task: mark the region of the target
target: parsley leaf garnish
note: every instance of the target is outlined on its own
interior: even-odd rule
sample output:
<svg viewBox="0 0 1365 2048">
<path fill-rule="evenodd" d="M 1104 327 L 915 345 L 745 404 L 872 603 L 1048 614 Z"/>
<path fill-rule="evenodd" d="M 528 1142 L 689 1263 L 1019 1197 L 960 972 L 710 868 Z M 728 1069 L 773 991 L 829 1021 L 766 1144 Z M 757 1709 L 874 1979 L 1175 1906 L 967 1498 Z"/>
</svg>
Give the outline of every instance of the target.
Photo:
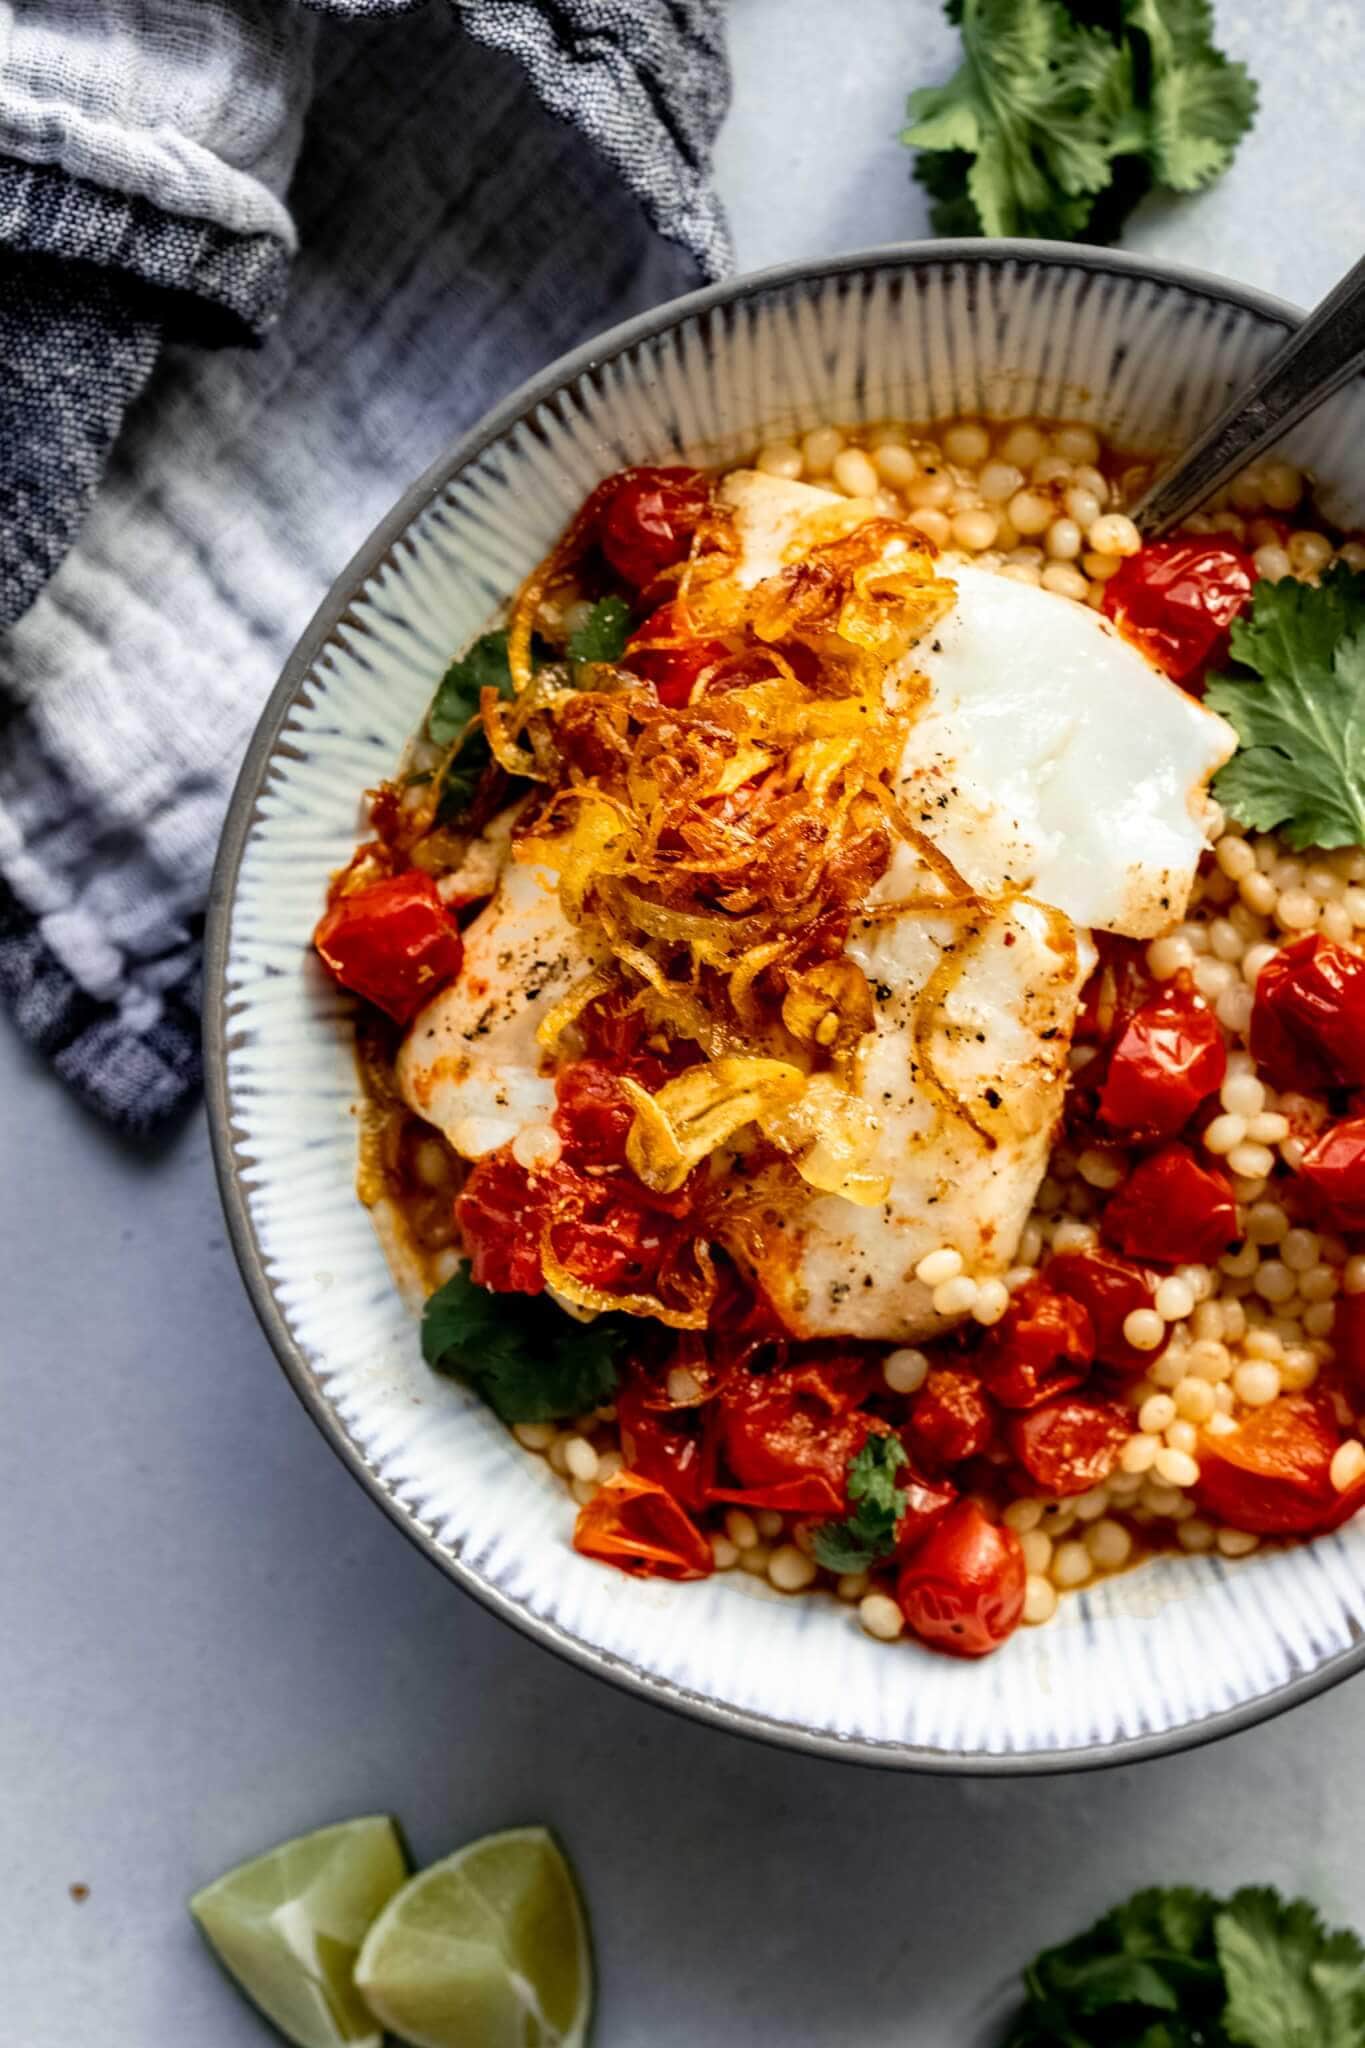
<svg viewBox="0 0 1365 2048">
<path fill-rule="evenodd" d="M 463 1267 L 427 1300 L 422 1321 L 422 1349 L 427 1365 L 465 1380 L 507 1423 L 555 1420 L 583 1413 L 610 1399 L 617 1385 L 619 1362 L 630 1339 L 630 1318 L 610 1313 L 581 1324 L 545 1297 L 495 1293 L 476 1285 Z"/>
<path fill-rule="evenodd" d="M 621 597 L 609 595 L 597 601 L 584 621 L 568 638 L 567 657 L 574 663 L 613 663 L 619 660 L 624 651 L 629 629 L 629 607 Z"/>
<path fill-rule="evenodd" d="M 1038 1956 L 1024 1972 L 1026 2002 L 1008 2034 L 1005 2048 L 1213 2048 L 1356 2048 L 1365 2037 L 1365 1949 L 1350 1932 L 1328 1932 L 1312 1907 L 1302 1900 L 1286 1902 L 1270 1889 L 1246 1889 L 1223 1901 L 1194 1888 L 1178 1887 L 1142 1890 L 1075 1938 Z"/>
<path fill-rule="evenodd" d="M 1257 94 L 1244 69 L 1215 48 L 1209 0 L 948 0 L 947 15 L 962 28 L 963 62 L 947 85 L 911 92 L 903 142 L 921 152 L 914 174 L 932 195 L 931 218 L 938 232 L 1112 240 L 1130 209 L 1154 183 L 1179 192 L 1199 189 L 1220 175 L 1253 117 Z"/>
<path fill-rule="evenodd" d="M 1234 622 L 1231 633 L 1231 656 L 1257 677 L 1219 676 L 1211 681 L 1204 701 L 1231 721 L 1239 736 L 1239 750 L 1214 779 L 1214 793 L 1235 820 L 1255 830 L 1280 829 L 1294 848 L 1351 846 L 1365 841 L 1365 576 L 1337 563 L 1315 588 L 1287 577 L 1278 583 L 1258 582 L 1250 611 Z"/>
<path fill-rule="evenodd" d="M 893 1550 L 896 1525 L 906 1506 L 906 1494 L 895 1486 L 895 1472 L 908 1461 L 902 1443 L 892 1434 L 871 1434 L 848 1464 L 847 1490 L 852 1509 L 844 1520 L 827 1522 L 815 1532 L 814 1549 L 818 1561 L 827 1569 L 843 1574 L 863 1570 Z"/>
</svg>

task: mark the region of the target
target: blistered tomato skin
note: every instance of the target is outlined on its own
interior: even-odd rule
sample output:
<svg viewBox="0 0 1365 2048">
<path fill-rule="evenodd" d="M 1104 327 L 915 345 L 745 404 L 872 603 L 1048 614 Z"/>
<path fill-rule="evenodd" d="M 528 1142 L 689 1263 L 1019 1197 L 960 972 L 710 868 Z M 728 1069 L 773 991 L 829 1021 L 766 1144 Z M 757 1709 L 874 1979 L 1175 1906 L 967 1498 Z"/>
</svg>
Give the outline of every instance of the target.
<svg viewBox="0 0 1365 2048">
<path fill-rule="evenodd" d="M 1257 979 L 1249 1042 L 1254 1059 L 1277 1088 L 1308 1092 L 1330 1086 L 1365 1086 L 1365 959 L 1324 937 L 1312 934 L 1281 949 L 1265 966 Z"/>
<path fill-rule="evenodd" d="M 1305 1152 L 1299 1170 L 1301 1180 L 1311 1191 L 1320 1214 L 1338 1230 L 1365 1231 L 1365 1115 L 1342 1120 L 1328 1127 Z"/>
<path fill-rule="evenodd" d="M 1249 555 L 1229 536 L 1213 535 L 1151 542 L 1125 561 L 1104 587 L 1103 612 L 1174 681 L 1190 689 L 1202 689 L 1203 670 L 1225 651 L 1229 627 L 1250 599 L 1256 572 Z"/>
<path fill-rule="evenodd" d="M 405 1024 L 460 972 L 463 943 L 432 878 L 416 869 L 341 896 L 327 909 L 314 931 L 314 945 L 331 975 L 344 987 L 385 1011 L 396 1023 Z"/>
<path fill-rule="evenodd" d="M 911 1411 L 908 1433 L 912 1448 L 932 1468 L 943 1469 L 980 1455 L 989 1445 L 995 1432 L 994 1410 L 974 1375 L 946 1369 L 931 1369 Z"/>
<path fill-rule="evenodd" d="M 532 1176 L 512 1158 L 509 1149 L 488 1154 L 473 1167 L 455 1204 L 456 1219 L 474 1283 L 500 1293 L 540 1294 L 544 1285 L 539 1246 L 540 1230 L 547 1211 L 548 1189 L 534 1186 Z"/>
<path fill-rule="evenodd" d="M 715 1439 L 704 1415 L 692 1410 L 673 1416 L 650 1408 L 639 1385 L 623 1385 L 615 1396 L 623 1457 L 627 1467 L 664 1488 L 688 1510 L 699 1511 L 709 1502 L 715 1469 Z"/>
<path fill-rule="evenodd" d="M 635 1112 L 613 1069 L 603 1061 L 584 1059 L 568 1063 L 556 1077 L 557 1106 L 554 1118 L 555 1128 L 570 1156 L 586 1164 L 624 1166 L 625 1143 Z"/>
<path fill-rule="evenodd" d="M 1227 1067 L 1226 1044 L 1216 1016 L 1183 973 L 1137 1008 L 1113 1048 L 1098 1106 L 1099 1118 L 1112 1129 L 1144 1140 L 1174 1135 L 1222 1083 Z"/>
<path fill-rule="evenodd" d="M 898 1557 L 908 1557 L 959 1498 L 958 1489 L 945 1477 L 931 1479 L 915 1473 L 908 1467 L 901 1467 L 896 1476 L 896 1487 L 905 1495 L 905 1505 L 895 1527 L 895 1552 Z"/>
<path fill-rule="evenodd" d="M 831 1398 L 800 1369 L 759 1375 L 741 1374 L 723 1393 L 718 1404 L 721 1448 L 735 1484 L 718 1481 L 711 1497 L 815 1515 L 838 1516 L 847 1512 L 847 1467 L 875 1426 L 871 1416 Z"/>
<path fill-rule="evenodd" d="M 1214 1261 L 1237 1240 L 1239 1225 L 1230 1181 L 1218 1169 L 1204 1164 L 1184 1145 L 1172 1144 L 1140 1161 L 1110 1199 L 1100 1221 L 1103 1236 L 1128 1256 L 1161 1264 Z"/>
<path fill-rule="evenodd" d="M 1086 1250 L 1053 1255 L 1043 1272 L 1050 1285 L 1086 1307 L 1093 1327 L 1096 1364 L 1125 1377 L 1140 1377 L 1169 1344 L 1169 1329 L 1155 1349 L 1142 1351 L 1130 1344 L 1123 1333 L 1124 1321 L 1135 1310 L 1153 1308 L 1157 1276 L 1101 1246 Z"/>
<path fill-rule="evenodd" d="M 1201 1438 L 1198 1456 L 1200 1479 L 1195 1492 L 1200 1508 L 1228 1526 L 1264 1535 L 1310 1535 L 1337 1528 L 1365 1505 L 1365 1477 L 1341 1493 L 1332 1486 L 1329 1469 L 1342 1437 L 1327 1399 L 1319 1394 L 1283 1395 L 1271 1404 L 1244 1417 L 1238 1430 L 1229 1436 Z"/>
<path fill-rule="evenodd" d="M 1132 1432 L 1131 1414 L 1116 1402 L 1078 1397 L 1062 1397 L 1009 1420 L 1006 1436 L 1010 1452 L 1043 1493 L 1064 1496 L 1087 1492 L 1108 1476 L 1125 1441 Z"/>
<path fill-rule="evenodd" d="M 944 1513 L 902 1569 L 897 1584 L 897 1599 L 910 1630 L 933 1649 L 963 1657 L 981 1657 L 998 1648 L 1018 1626 L 1023 1610 L 1027 1574 L 1020 1539 L 1009 1529 L 992 1524 L 973 1501 L 960 1501 Z"/>
<path fill-rule="evenodd" d="M 692 536 L 707 506 L 708 482 L 699 472 L 683 467 L 639 468 L 623 472 L 608 496 L 601 516 L 600 545 L 609 564 L 628 585 L 644 590 L 663 569 L 678 563 L 688 554 Z"/>
<path fill-rule="evenodd" d="M 700 674 L 727 656 L 725 642 L 689 637 L 685 615 L 676 603 L 668 603 L 655 611 L 629 642 L 622 665 L 653 684 L 660 701 L 671 708 L 684 707 Z M 677 645 L 649 644 L 677 640 Z"/>
<path fill-rule="evenodd" d="M 993 1398 L 1006 1409 L 1027 1410 L 1084 1382 L 1095 1354 L 1095 1335 L 1089 1311 L 1082 1303 L 1035 1277 L 1017 1289 L 1002 1320 L 987 1332 L 972 1361 Z"/>
<path fill-rule="evenodd" d="M 574 1531 L 574 1547 L 583 1554 L 613 1565 L 631 1575 L 684 1580 L 708 1576 L 715 1566 L 709 1542 L 670 1491 L 639 1473 L 622 1470 L 600 1486 L 592 1500 L 580 1509 Z"/>
</svg>

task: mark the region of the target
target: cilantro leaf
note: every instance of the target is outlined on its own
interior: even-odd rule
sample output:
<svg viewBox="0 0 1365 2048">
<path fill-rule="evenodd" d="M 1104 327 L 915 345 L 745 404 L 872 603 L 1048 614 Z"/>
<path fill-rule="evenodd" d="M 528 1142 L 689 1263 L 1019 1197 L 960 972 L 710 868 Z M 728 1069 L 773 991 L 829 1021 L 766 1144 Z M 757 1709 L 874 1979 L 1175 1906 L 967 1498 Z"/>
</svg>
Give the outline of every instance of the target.
<svg viewBox="0 0 1365 2048">
<path fill-rule="evenodd" d="M 861 1570 L 893 1550 L 896 1525 L 906 1506 L 906 1494 L 895 1486 L 895 1473 L 908 1461 L 902 1443 L 893 1434 L 871 1434 L 848 1464 L 847 1493 L 853 1510 L 844 1520 L 825 1523 L 815 1532 L 814 1551 L 818 1560 L 825 1568 L 842 1574 Z"/>
<path fill-rule="evenodd" d="M 1258 93 L 1244 66 L 1229 59 L 1213 45 L 1214 19 L 1209 0 L 1123 0 L 1124 22 L 1146 40 L 1149 86 L 1149 121 L 1147 149 L 1157 181 L 1175 191 L 1190 192 L 1208 185 L 1227 168 L 1239 140 L 1253 122 Z"/>
<path fill-rule="evenodd" d="M 1285 1901 L 1269 1888 L 1248 1888 L 1235 1894 L 1216 1918 L 1217 1949 L 1228 1992 L 1223 2024 L 1228 2039 L 1247 2048 L 1356 2048 L 1365 2038 L 1365 1949 L 1350 1931 L 1328 1932 L 1314 1908 L 1304 1900 Z"/>
<path fill-rule="evenodd" d="M 1244 68 L 1215 48 L 1209 0 L 947 0 L 947 17 L 962 29 L 963 63 L 945 86 L 912 91 L 902 141 L 921 152 L 914 173 L 930 194 L 932 225 L 942 233 L 1031 234 L 1073 239 L 1113 239 L 1130 209 L 1154 183 L 1183 192 L 1206 185 L 1224 170 L 1254 115 L 1257 93 Z"/>
<path fill-rule="evenodd" d="M 610 1313 L 581 1324 L 545 1297 L 495 1293 L 476 1285 L 463 1267 L 426 1302 L 422 1323 L 422 1355 L 433 1369 L 459 1377 L 469 1384 L 506 1423 L 548 1421 L 583 1413 L 608 1400 L 617 1386 L 619 1361 L 631 1337 L 630 1318 Z"/>
<path fill-rule="evenodd" d="M 451 746 L 478 713 L 482 688 L 493 687 L 503 696 L 511 695 L 512 685 L 508 659 L 508 635 L 504 629 L 483 634 L 464 654 L 450 663 L 439 684 L 428 713 L 428 734 L 437 747 Z"/>
<path fill-rule="evenodd" d="M 609 595 L 596 602 L 585 620 L 570 636 L 567 645 L 567 656 L 573 663 L 618 662 L 624 651 L 629 627 L 629 607 L 621 597 Z"/>
<path fill-rule="evenodd" d="M 1226 675 L 1212 679 L 1204 701 L 1229 719 L 1239 735 L 1239 750 L 1214 779 L 1214 794 L 1237 821 L 1256 830 L 1282 829 L 1293 848 L 1351 846 L 1365 840 L 1365 576 L 1338 564 L 1325 574 L 1317 588 L 1291 579 L 1256 584 L 1251 609 L 1232 625 L 1231 655 L 1258 678 Z"/>
</svg>

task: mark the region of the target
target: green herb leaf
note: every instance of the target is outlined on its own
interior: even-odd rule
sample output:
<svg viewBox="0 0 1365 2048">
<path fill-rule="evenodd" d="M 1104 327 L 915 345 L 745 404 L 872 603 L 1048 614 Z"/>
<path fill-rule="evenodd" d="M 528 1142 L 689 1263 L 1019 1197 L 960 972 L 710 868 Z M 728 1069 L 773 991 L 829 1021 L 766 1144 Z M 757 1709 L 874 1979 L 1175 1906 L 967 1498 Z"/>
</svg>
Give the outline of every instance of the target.
<svg viewBox="0 0 1365 2048">
<path fill-rule="evenodd" d="M 825 1523 L 814 1534 L 815 1557 L 827 1569 L 840 1573 L 861 1571 L 893 1550 L 896 1525 L 906 1506 L 906 1494 L 895 1486 L 895 1473 L 908 1461 L 902 1443 L 893 1434 L 871 1434 L 848 1464 L 847 1489 L 852 1511 L 844 1520 Z"/>
<path fill-rule="evenodd" d="M 1228 2039 L 1243 2048 L 1358 2048 L 1365 2036 L 1365 1949 L 1352 1932 L 1328 1932 L 1314 1908 L 1304 1900 L 1285 1901 L 1270 1888 L 1250 1888 L 1237 1892 L 1216 1918 L 1216 1942 L 1228 1992 L 1223 2024 Z"/>
<path fill-rule="evenodd" d="M 436 691 L 428 715 L 428 734 L 437 747 L 452 745 L 478 713 L 482 688 L 491 686 L 504 696 L 511 695 L 512 687 L 508 658 L 508 635 L 504 629 L 483 634 L 465 653 L 449 665 Z"/>
<path fill-rule="evenodd" d="M 1153 182 L 1181 192 L 1196 189 L 1220 175 L 1253 117 L 1257 94 L 1244 69 L 1215 49 L 1209 0 L 948 0 L 947 14 L 962 29 L 963 63 L 946 86 L 912 91 L 902 141 L 921 152 L 915 174 L 930 193 L 932 223 L 940 233 L 1032 234 L 1071 239 L 1110 239 Z"/>
<path fill-rule="evenodd" d="M 431 1368 L 463 1378 L 507 1423 L 556 1420 L 588 1411 L 611 1398 L 617 1384 L 619 1362 L 631 1339 L 631 1318 L 608 1313 L 581 1324 L 543 1295 L 498 1294 L 476 1285 L 463 1267 L 426 1302 L 422 1324 L 422 1354 Z"/>
<path fill-rule="evenodd" d="M 1223 676 L 1212 679 L 1204 701 L 1229 719 L 1238 733 L 1240 749 L 1214 780 L 1214 794 L 1236 821 L 1255 830 L 1281 829 L 1294 848 L 1351 846 L 1365 841 L 1365 577 L 1339 564 L 1328 571 L 1316 588 L 1288 577 L 1278 583 L 1258 582 L 1250 611 L 1233 623 L 1231 655 L 1258 678 Z"/>
<path fill-rule="evenodd" d="M 619 661 L 625 649 L 629 626 L 629 607 L 621 597 L 609 595 L 596 602 L 585 620 L 570 636 L 567 645 L 567 657 L 574 663 L 613 663 Z"/>
</svg>

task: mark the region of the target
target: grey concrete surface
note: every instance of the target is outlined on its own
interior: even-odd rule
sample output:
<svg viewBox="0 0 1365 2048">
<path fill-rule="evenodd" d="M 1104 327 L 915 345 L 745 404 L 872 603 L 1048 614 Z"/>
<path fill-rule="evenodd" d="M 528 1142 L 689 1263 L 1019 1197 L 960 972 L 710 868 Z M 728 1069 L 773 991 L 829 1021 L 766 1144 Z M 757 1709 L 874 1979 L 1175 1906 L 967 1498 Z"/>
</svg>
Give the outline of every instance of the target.
<svg viewBox="0 0 1365 2048">
<path fill-rule="evenodd" d="M 224 1237 L 201 1116 L 149 1156 L 133 1156 L 98 1130 L 6 1028 L 0 1027 L 0 2040 L 9 2048 L 264 2048 L 271 2037 L 200 1950 L 182 1906 L 194 1886 L 285 1835 L 363 1810 L 394 1810 L 424 1859 L 494 1826 L 541 1818 L 557 1827 L 578 1862 L 594 1913 L 601 1970 L 600 2048 L 969 2048 L 1013 1967 L 1141 1881 L 1269 1879 L 1316 1895 L 1329 1915 L 1365 1925 L 1365 1745 L 1360 1684 L 1210 1751 L 1091 1777 L 1004 1785 L 899 1779 L 774 1753 L 676 1720 L 571 1671 L 488 1618 L 419 1557 L 345 1474 L 297 1406 L 253 1321 Z M 720 164 L 745 266 L 923 231 L 923 215 L 893 138 L 906 86 L 945 74 L 953 41 L 925 0 L 734 0 L 737 97 Z M 1350 1 L 1251 0 L 1224 13 L 1228 42 L 1251 57 L 1267 88 L 1263 125 L 1223 190 L 1136 226 L 1130 240 L 1308 299 L 1359 252 L 1363 22 Z"/>
</svg>

